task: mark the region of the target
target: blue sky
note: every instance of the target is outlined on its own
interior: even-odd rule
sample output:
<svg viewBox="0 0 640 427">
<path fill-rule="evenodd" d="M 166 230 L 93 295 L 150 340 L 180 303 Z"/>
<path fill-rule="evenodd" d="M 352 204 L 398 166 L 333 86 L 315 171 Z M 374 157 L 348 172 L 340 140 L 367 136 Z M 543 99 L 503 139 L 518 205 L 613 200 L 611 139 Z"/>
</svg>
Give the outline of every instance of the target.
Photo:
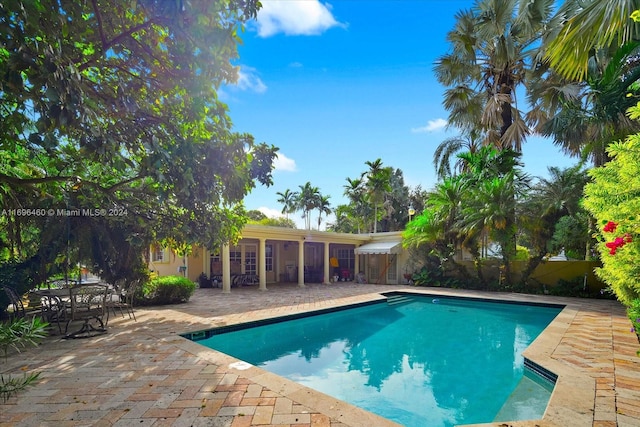
<svg viewBox="0 0 640 427">
<path fill-rule="evenodd" d="M 333 207 L 346 202 L 343 193 L 347 178 L 355 178 L 368 169 L 364 162 L 381 158 L 385 166 L 402 169 L 407 186 L 431 190 L 436 182 L 432 160 L 434 150 L 441 141 L 456 134 L 455 130 L 445 130 L 447 114 L 441 104 L 444 89 L 437 81 L 432 71 L 435 59 L 447 52 L 446 34 L 453 26 L 455 12 L 472 7 L 472 1 L 404 0 L 336 0 L 329 2 L 314 0 L 262 0 L 263 6 L 256 21 L 250 22 L 241 37 L 238 83 L 220 89 L 219 96 L 229 107 L 235 131 L 251 133 L 257 141 L 280 147 L 272 187 L 257 187 L 245 200 L 246 209 L 259 209 L 269 216 L 279 215 L 282 207 L 278 202 L 276 192 L 295 191 L 307 182 L 319 188 L 321 193 L 329 196 Z M 538 137 L 531 137 L 522 149 L 526 171 L 535 176 L 547 176 L 547 166 L 567 167 L 578 162 L 565 156 L 550 142 Z M 299 213 L 291 217 L 303 228 Z"/>
</svg>

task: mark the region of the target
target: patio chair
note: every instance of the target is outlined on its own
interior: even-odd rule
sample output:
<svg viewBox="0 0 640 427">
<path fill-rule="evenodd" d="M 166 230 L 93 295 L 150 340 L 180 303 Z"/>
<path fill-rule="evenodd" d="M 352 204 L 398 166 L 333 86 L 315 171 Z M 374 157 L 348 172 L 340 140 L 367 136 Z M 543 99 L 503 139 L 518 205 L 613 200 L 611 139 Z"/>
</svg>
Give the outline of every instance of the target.
<svg viewBox="0 0 640 427">
<path fill-rule="evenodd" d="M 128 286 L 125 286 L 125 281 L 121 280 L 116 282 L 115 288 L 117 295 L 110 295 L 107 299 L 107 317 L 106 322 L 108 325 L 109 315 L 109 309 L 112 311 L 114 316 L 116 315 L 116 310 L 119 310 L 122 317 L 124 318 L 125 311 L 131 320 L 131 318 L 137 322 L 134 311 L 134 300 L 136 292 L 140 289 L 141 281 L 137 280 L 132 281 Z"/>
<path fill-rule="evenodd" d="M 25 317 L 37 315 L 42 313 L 41 307 L 28 307 L 30 306 L 25 307 L 24 303 L 20 295 L 16 291 L 16 290 L 10 287 L 3 287 L 5 294 L 8 296 L 10 304 L 12 307 L 12 313 L 10 314 L 12 318 L 25 318 Z"/>
<path fill-rule="evenodd" d="M 106 308 L 107 298 L 109 291 L 109 287 L 105 284 L 91 284 L 89 285 L 80 285 L 70 288 L 71 310 L 65 329 L 66 338 L 85 338 L 90 337 L 107 332 L 105 324 L 104 317 L 108 312 Z M 75 320 L 80 320 L 84 322 L 79 329 L 68 334 L 69 324 Z"/>
<path fill-rule="evenodd" d="M 63 299 L 60 295 L 52 293 L 51 290 L 44 290 L 40 291 L 36 291 L 35 294 L 40 296 L 41 302 L 41 317 L 52 326 L 55 322 L 58 327 L 58 332 L 62 335 L 62 324 L 67 322 L 68 318 L 69 305 L 70 301 Z"/>
</svg>

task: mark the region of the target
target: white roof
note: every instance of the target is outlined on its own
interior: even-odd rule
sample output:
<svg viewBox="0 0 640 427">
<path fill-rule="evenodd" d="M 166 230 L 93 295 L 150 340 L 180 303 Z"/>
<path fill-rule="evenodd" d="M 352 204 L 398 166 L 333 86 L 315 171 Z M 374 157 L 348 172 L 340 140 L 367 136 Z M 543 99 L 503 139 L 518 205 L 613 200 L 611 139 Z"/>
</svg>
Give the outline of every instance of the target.
<svg viewBox="0 0 640 427">
<path fill-rule="evenodd" d="M 401 248 L 401 240 L 394 240 L 392 241 L 384 241 L 368 243 L 354 249 L 355 254 L 396 254 L 400 252 Z"/>
</svg>

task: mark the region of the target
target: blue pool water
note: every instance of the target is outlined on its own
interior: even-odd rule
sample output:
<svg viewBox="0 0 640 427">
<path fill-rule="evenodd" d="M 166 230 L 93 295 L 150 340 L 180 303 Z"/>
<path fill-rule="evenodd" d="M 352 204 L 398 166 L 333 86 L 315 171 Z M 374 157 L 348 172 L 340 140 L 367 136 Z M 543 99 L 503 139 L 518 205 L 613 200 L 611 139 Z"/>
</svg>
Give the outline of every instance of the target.
<svg viewBox="0 0 640 427">
<path fill-rule="evenodd" d="M 210 337 L 197 340 L 201 344 L 220 351 L 409 427 L 440 426 L 446 427 L 463 424 L 540 418 L 546 408 L 552 385 L 536 379 L 525 370 L 522 352 L 563 308 L 436 297 L 411 296 L 409 301 L 399 304 L 379 303 L 232 331 L 214 330 L 199 334 Z"/>
</svg>

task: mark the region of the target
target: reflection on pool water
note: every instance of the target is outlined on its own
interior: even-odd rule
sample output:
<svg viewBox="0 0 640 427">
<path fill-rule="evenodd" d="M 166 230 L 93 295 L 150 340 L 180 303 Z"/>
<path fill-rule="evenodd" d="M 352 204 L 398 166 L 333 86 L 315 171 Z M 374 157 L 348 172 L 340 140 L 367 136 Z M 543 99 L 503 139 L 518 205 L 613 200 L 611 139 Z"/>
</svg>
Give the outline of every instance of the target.
<svg viewBox="0 0 640 427">
<path fill-rule="evenodd" d="M 218 329 L 188 336 L 194 340 L 199 335 L 198 343 L 225 353 L 409 427 L 438 426 L 540 418 L 544 413 L 553 385 L 525 370 L 522 352 L 563 308 L 453 298 L 412 296 L 395 304 L 379 303 L 236 330 Z"/>
</svg>

